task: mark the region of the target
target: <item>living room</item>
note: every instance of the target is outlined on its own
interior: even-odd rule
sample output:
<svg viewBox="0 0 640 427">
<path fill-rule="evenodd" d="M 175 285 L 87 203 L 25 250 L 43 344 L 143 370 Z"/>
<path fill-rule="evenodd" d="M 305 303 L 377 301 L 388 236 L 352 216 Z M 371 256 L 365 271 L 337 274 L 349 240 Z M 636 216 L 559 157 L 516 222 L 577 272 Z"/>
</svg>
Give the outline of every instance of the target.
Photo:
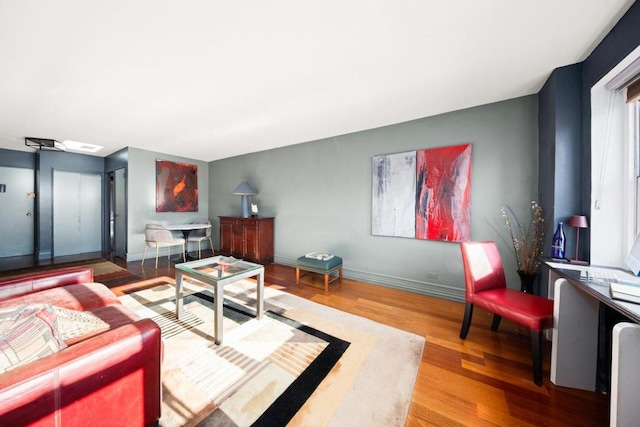
<svg viewBox="0 0 640 427">
<path fill-rule="evenodd" d="M 546 248 L 550 248 L 551 235 L 557 222 L 577 213 L 592 213 L 591 196 L 598 188 L 591 171 L 591 88 L 639 46 L 640 4 L 629 2 L 619 7 L 618 25 L 605 36 L 592 40 L 593 44 L 578 63 L 562 63 L 549 70 L 538 92 L 489 102 L 356 131 L 342 132 L 311 140 L 301 140 L 294 144 L 212 160 L 172 153 L 149 146 L 142 148 L 132 140 L 101 160 L 82 154 L 41 151 L 38 155 L 15 147 L 14 140 L 30 136 L 63 138 L 55 135 L 31 135 L 28 129 L 19 135 L 2 134 L 11 144 L 0 141 L 0 168 L 30 168 L 38 171 L 35 189 L 39 197 L 35 219 L 36 256 L 46 258 L 55 255 L 51 217 L 53 211 L 52 174 L 55 169 L 106 175 L 125 167 L 127 182 L 126 261 L 141 260 L 144 249 L 144 225 L 150 222 L 185 223 L 201 218 L 209 218 L 213 226 L 214 247 L 219 247 L 218 216 L 240 214 L 240 198 L 230 193 L 244 179 L 258 191 L 251 201 L 258 206 L 260 216 L 275 217 L 275 263 L 291 267 L 299 255 L 313 251 L 329 252 L 343 257 L 346 278 L 460 302 L 464 300 L 464 278 L 458 245 L 448 242 L 374 236 L 371 232 L 372 156 L 467 143 L 472 144 L 471 222 L 472 240 L 495 240 L 501 248 L 508 283 L 518 283 L 515 260 L 509 255 L 509 245 L 498 235 L 504 223 L 499 209 L 506 204 L 525 214 L 532 200 L 538 200 L 548 216 Z M 160 159 L 198 165 L 199 210 L 191 213 L 158 213 L 155 209 L 156 180 L 155 159 Z M 103 197 L 103 250 L 108 250 L 108 205 Z M 583 241 L 580 256 L 589 260 L 596 236 L 592 234 Z M 595 226 L 603 224 L 592 218 L 590 233 L 599 233 Z M 567 232 L 567 248 L 575 244 L 574 235 Z M 626 252 L 627 242 L 620 238 L 620 252 Z M 104 195 L 108 193 L 105 178 Z"/>
</svg>

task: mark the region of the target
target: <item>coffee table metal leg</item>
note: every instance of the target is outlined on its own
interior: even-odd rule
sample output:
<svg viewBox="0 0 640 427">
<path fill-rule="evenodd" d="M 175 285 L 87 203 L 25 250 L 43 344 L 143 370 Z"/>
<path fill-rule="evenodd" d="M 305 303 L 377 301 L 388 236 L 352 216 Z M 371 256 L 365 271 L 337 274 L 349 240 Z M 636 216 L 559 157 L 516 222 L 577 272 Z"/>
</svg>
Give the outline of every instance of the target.
<svg viewBox="0 0 640 427">
<path fill-rule="evenodd" d="M 179 321 L 181 317 L 183 309 L 183 276 L 181 272 L 176 272 L 176 316 Z"/>
<path fill-rule="evenodd" d="M 215 302 L 214 325 L 214 336 L 216 344 L 221 344 L 223 339 L 223 300 L 224 298 L 223 287 L 220 283 L 216 283 L 214 287 L 215 291 Z"/>
<path fill-rule="evenodd" d="M 263 271 L 257 275 L 257 319 L 260 320 L 262 319 L 264 308 L 264 271 Z"/>
</svg>

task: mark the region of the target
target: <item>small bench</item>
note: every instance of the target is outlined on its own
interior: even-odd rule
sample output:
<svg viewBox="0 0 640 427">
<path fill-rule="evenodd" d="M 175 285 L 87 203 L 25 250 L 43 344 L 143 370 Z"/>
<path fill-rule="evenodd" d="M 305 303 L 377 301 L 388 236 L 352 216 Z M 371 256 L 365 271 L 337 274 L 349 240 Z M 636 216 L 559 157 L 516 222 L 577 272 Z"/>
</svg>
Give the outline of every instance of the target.
<svg viewBox="0 0 640 427">
<path fill-rule="evenodd" d="M 324 275 L 324 286 L 325 292 L 328 292 L 328 287 L 330 283 L 337 279 L 342 283 L 343 273 L 343 262 L 342 258 L 335 256 L 327 260 L 321 260 L 302 256 L 297 258 L 296 269 L 296 284 L 300 285 L 300 270 L 316 273 Z M 338 275 L 331 278 L 331 275 L 335 274 L 338 271 Z"/>
</svg>

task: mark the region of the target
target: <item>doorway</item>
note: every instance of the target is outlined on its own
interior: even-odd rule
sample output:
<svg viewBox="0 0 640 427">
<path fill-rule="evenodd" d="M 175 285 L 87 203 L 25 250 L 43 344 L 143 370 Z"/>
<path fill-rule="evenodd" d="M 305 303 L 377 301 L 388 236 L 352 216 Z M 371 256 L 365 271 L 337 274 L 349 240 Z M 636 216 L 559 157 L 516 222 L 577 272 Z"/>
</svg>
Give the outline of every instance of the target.
<svg viewBox="0 0 640 427">
<path fill-rule="evenodd" d="M 126 180 L 125 168 L 121 168 L 109 173 L 109 227 L 110 249 L 112 255 L 126 260 L 127 237 L 126 228 Z"/>
<path fill-rule="evenodd" d="M 92 252 L 101 252 L 102 248 L 102 177 L 98 174 L 88 174 L 59 171 L 55 170 L 53 186 L 53 245 L 54 256 L 60 256 Z"/>
<path fill-rule="evenodd" d="M 35 228 L 34 215 L 35 210 L 34 177 L 34 170 L 26 168 L 0 167 L 0 183 L 5 184 L 5 192 L 0 193 L 0 205 L 4 207 L 0 211 L 0 258 L 29 255 L 34 254 L 34 232 Z"/>
</svg>

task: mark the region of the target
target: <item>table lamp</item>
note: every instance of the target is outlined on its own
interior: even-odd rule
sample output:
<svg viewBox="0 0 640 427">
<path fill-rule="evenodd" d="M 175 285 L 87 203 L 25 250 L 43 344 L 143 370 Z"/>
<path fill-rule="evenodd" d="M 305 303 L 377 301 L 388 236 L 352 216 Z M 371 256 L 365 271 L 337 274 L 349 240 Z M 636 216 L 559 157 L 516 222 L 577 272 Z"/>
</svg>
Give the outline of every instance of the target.
<svg viewBox="0 0 640 427">
<path fill-rule="evenodd" d="M 238 195 L 242 195 L 242 216 L 247 219 L 250 215 L 249 208 L 249 196 L 255 195 L 259 194 L 245 181 L 244 181 L 238 185 L 231 194 Z"/>
<path fill-rule="evenodd" d="M 569 260 L 573 263 L 580 264 L 588 264 L 588 262 L 579 260 L 578 258 L 579 244 L 579 233 L 581 228 L 588 228 L 588 222 L 586 216 L 578 215 L 574 215 L 569 218 L 568 225 L 577 229 L 576 232 L 576 242 L 575 259 Z"/>
</svg>

